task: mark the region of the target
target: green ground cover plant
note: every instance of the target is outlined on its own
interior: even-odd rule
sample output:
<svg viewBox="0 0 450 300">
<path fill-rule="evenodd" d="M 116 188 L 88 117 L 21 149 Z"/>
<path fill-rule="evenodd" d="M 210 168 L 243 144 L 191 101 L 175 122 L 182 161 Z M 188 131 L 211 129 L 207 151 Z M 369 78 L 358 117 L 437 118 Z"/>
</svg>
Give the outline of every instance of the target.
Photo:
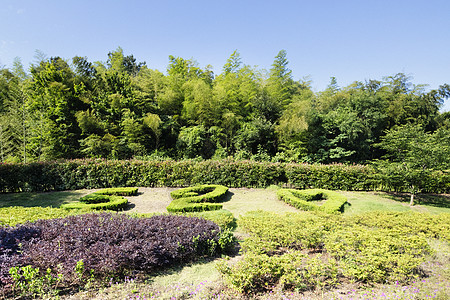
<svg viewBox="0 0 450 300">
<path fill-rule="evenodd" d="M 223 200 L 225 196 L 228 191 L 227 187 L 219 185 L 199 185 L 191 187 L 179 189 L 171 192 L 171 196 L 174 200 L 171 202 L 167 208 L 167 212 L 191 212 L 206 211 L 217 210 L 222 209 L 223 205 L 215 203 Z"/>
<path fill-rule="evenodd" d="M 223 209 L 220 210 L 208 211 L 185 213 L 186 216 L 189 216 L 203 218 L 212 221 L 224 229 L 231 229 L 231 230 L 235 229 L 237 225 L 236 221 L 238 221 L 236 219 L 230 211 Z"/>
<path fill-rule="evenodd" d="M 329 213 L 336 213 L 342 210 L 343 206 L 347 202 L 347 198 L 343 195 L 337 192 L 321 189 L 308 189 L 304 190 L 286 189 L 280 189 L 276 192 L 279 199 L 295 207 L 302 210 L 323 211 Z M 326 200 L 321 206 L 311 201 L 317 201 L 319 200 Z"/>
<path fill-rule="evenodd" d="M 249 235 L 242 243 L 243 259 L 233 264 L 223 261 L 218 264 L 218 268 L 228 285 L 237 291 L 247 293 L 276 289 L 298 291 L 331 289 L 346 281 L 368 284 L 391 282 L 395 281 L 403 285 L 416 280 L 426 272 L 423 264 L 435 253 L 432 241 L 437 240 L 448 244 L 448 234 L 450 223 L 450 214 L 443 214 L 432 216 L 428 214 L 409 212 L 377 212 L 359 215 L 337 215 L 320 212 L 311 212 L 279 214 L 271 212 L 258 211 L 247 213 L 238 220 L 239 227 Z"/>
</svg>

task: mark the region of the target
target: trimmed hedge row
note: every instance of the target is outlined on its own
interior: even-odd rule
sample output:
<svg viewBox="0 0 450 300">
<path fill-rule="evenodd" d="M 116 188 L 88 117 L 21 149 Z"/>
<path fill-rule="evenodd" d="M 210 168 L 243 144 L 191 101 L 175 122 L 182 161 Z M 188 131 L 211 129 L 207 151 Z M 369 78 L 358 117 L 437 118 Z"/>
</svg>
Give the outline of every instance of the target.
<svg viewBox="0 0 450 300">
<path fill-rule="evenodd" d="M 347 198 L 343 195 L 337 192 L 321 189 L 309 189 L 305 190 L 285 189 L 281 189 L 277 191 L 277 195 L 279 199 L 299 209 L 304 210 L 310 210 L 315 211 L 320 210 L 329 213 L 335 213 L 340 211 L 343 205 L 347 202 Z M 311 202 L 315 200 L 327 200 L 320 206 Z"/>
<path fill-rule="evenodd" d="M 76 202 L 62 205 L 61 207 L 67 209 L 83 209 L 106 210 L 112 210 L 117 211 L 125 208 L 128 204 L 128 200 L 122 196 L 129 196 L 137 194 L 138 188 L 132 187 L 134 188 L 112 188 L 100 190 L 96 192 L 87 195 L 79 199 L 80 202 Z"/>
<path fill-rule="evenodd" d="M 223 205 L 219 204 L 209 203 L 212 202 L 218 202 L 222 200 L 225 196 L 229 188 L 219 185 L 200 185 L 198 186 L 190 187 L 181 189 L 171 192 L 171 196 L 174 200 L 171 202 L 167 208 L 168 212 L 193 212 L 217 210 L 222 209 Z"/>
<path fill-rule="evenodd" d="M 253 161 L 236 161 L 231 159 L 219 160 L 196 161 L 190 160 L 174 161 L 98 160 L 70 160 L 54 162 L 42 162 L 26 164 L 8 164 L 0 163 L 0 192 L 43 191 L 103 188 L 122 186 L 137 186 L 156 187 L 161 186 L 176 187 L 191 186 L 201 184 L 218 184 L 230 187 L 266 187 L 270 185 L 284 185 L 296 189 L 319 188 L 334 190 L 367 190 L 408 191 L 408 187 L 401 182 L 390 182 L 384 177 L 379 175 L 371 166 L 334 164 L 330 165 L 314 165 L 306 164 L 257 162 Z M 450 193 L 450 172 L 435 172 L 422 178 L 419 187 L 423 192 L 444 193 Z"/>
</svg>

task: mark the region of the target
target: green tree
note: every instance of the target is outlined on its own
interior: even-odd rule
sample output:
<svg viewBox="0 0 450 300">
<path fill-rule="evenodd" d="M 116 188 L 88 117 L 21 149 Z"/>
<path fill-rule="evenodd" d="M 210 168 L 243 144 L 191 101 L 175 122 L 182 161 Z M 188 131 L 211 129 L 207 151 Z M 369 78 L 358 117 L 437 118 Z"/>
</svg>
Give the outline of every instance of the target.
<svg viewBox="0 0 450 300">
<path fill-rule="evenodd" d="M 190 158 L 202 157 L 207 159 L 211 157 L 214 153 L 215 149 L 215 145 L 209 140 L 208 132 L 203 125 L 198 125 L 200 126 L 183 127 L 180 132 L 178 138 L 177 144 L 177 148 L 181 157 Z"/>
<path fill-rule="evenodd" d="M 74 81 L 74 74 L 67 62 L 57 57 L 42 62 L 39 66 L 31 69 L 32 76 L 30 106 L 33 113 L 35 126 L 32 126 L 33 130 L 33 149 L 38 159 L 72 158 L 78 156 L 80 130 L 77 124 L 75 115 L 77 111 L 84 107 L 75 90 Z"/>
<path fill-rule="evenodd" d="M 26 162 L 29 157 L 28 152 L 29 133 L 28 135 L 29 125 L 28 98 L 27 87 L 28 79 L 19 58 L 15 58 L 12 72 L 6 69 L 0 70 L 0 96 L 1 100 L 0 105 L 0 157 L 3 162 L 6 158 Z"/>
<path fill-rule="evenodd" d="M 450 168 L 450 131 L 447 129 L 440 129 L 434 133 L 426 133 L 421 124 L 417 125 L 409 124 L 407 125 L 397 126 L 387 131 L 385 135 L 381 138 L 381 142 L 377 146 L 382 150 L 386 151 L 385 160 L 378 161 L 377 165 L 385 181 L 393 183 L 395 185 L 404 185 L 408 186 L 411 196 L 410 205 L 414 205 L 414 198 L 416 193 L 420 192 L 420 179 L 434 170 L 446 170 Z"/>
<path fill-rule="evenodd" d="M 295 92 L 295 85 L 292 76 L 292 71 L 288 67 L 287 53 L 285 50 L 281 50 L 275 57 L 266 86 L 267 91 L 270 97 L 274 99 L 276 103 L 280 106 L 280 110 L 284 109 L 291 101 L 293 96 Z"/>
</svg>

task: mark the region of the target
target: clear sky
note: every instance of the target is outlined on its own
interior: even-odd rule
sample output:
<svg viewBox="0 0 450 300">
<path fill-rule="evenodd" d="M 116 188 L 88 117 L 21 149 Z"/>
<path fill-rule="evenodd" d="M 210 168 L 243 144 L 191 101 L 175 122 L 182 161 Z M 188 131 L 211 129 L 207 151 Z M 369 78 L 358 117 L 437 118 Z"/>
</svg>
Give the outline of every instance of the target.
<svg viewBox="0 0 450 300">
<path fill-rule="evenodd" d="M 345 86 L 356 80 L 376 79 L 402 72 L 413 77 L 413 84 L 429 84 L 431 88 L 437 88 L 441 84 L 450 82 L 450 0 L 322 0 L 274 1 L 220 0 L 191 1 L 97 0 L 0 0 L 0 66 L 10 67 L 15 57 L 20 57 L 25 67 L 34 61 L 35 50 L 40 50 L 48 56 L 59 56 L 68 60 L 75 56 L 87 56 L 89 61 L 106 61 L 108 52 L 122 47 L 125 55 L 133 54 L 138 61 L 146 61 L 149 68 L 166 71 L 169 55 L 195 59 L 201 67 L 211 64 L 216 74 L 220 73 L 223 65 L 234 50 L 240 52 L 243 63 L 265 69 L 269 69 L 277 53 L 283 49 L 287 51 L 289 66 L 296 80 L 309 76 L 315 91 L 323 90 L 333 75 L 341 86 Z M 443 110 L 450 111 L 450 100 L 446 100 Z"/>
</svg>

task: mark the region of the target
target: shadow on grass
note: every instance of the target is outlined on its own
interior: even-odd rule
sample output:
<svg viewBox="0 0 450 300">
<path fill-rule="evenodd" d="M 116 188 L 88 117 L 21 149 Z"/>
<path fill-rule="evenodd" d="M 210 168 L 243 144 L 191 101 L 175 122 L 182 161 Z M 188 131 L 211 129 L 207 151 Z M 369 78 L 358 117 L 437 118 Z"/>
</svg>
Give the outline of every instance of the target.
<svg viewBox="0 0 450 300">
<path fill-rule="evenodd" d="M 69 203 L 78 200 L 83 194 L 82 192 L 72 191 L 64 191 L 62 192 L 56 192 L 34 193 L 22 192 L 24 193 L 16 193 L 0 194 L 0 208 L 3 207 L 19 206 L 26 207 L 48 207 L 59 208 L 63 204 Z"/>
<path fill-rule="evenodd" d="M 415 196 L 414 203 L 417 205 L 424 205 L 438 207 L 446 208 L 450 208 L 450 195 L 440 194 L 419 194 Z M 410 203 L 410 194 L 408 193 L 388 192 L 387 194 L 390 199 L 401 202 Z"/>
<path fill-rule="evenodd" d="M 227 193 L 226 193 L 224 198 L 220 201 L 217 203 L 222 203 L 230 201 L 234 194 L 233 192 L 227 191 Z"/>
</svg>

